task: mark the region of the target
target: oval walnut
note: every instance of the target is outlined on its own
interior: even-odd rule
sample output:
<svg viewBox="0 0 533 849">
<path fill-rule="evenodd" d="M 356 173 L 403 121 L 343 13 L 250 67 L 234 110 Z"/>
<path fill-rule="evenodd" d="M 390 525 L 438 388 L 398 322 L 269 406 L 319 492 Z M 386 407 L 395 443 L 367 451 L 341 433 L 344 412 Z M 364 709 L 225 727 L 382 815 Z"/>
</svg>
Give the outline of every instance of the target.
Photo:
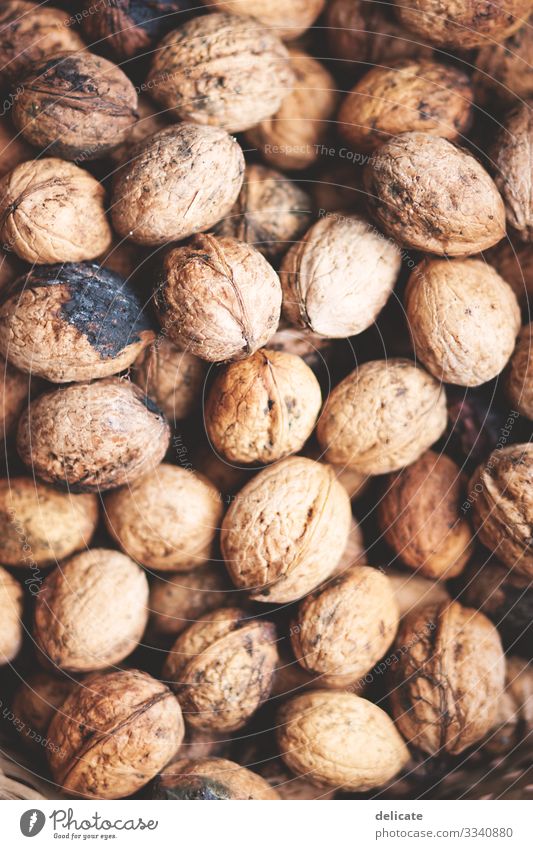
<svg viewBox="0 0 533 849">
<path fill-rule="evenodd" d="M 180 759 L 173 762 L 164 773 L 155 780 L 152 798 L 168 800 L 274 800 L 280 798 L 279 794 L 260 776 L 248 769 L 224 758 L 206 757 L 195 759 Z"/>
</svg>

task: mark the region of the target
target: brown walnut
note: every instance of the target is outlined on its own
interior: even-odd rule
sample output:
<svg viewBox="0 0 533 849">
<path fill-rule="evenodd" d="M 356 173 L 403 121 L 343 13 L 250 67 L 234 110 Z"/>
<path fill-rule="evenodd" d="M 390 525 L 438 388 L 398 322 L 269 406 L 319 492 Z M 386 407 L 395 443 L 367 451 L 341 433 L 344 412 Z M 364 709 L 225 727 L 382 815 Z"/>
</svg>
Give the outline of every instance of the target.
<svg viewBox="0 0 533 849">
<path fill-rule="evenodd" d="M 279 794 L 260 776 L 248 769 L 224 758 L 206 757 L 195 759 L 185 758 L 175 761 L 155 780 L 152 798 L 168 800 L 275 800 L 280 798 Z"/>
<path fill-rule="evenodd" d="M 506 206 L 507 222 L 524 242 L 533 242 L 533 123 L 530 118 L 531 104 L 525 103 L 506 116 L 503 127 L 497 135 L 491 150 L 491 164 L 495 173 L 495 182 L 499 189 Z"/>
<path fill-rule="evenodd" d="M 516 347 L 512 355 L 506 377 L 506 385 L 507 395 L 517 411 L 533 421 L 533 336 L 532 332 L 533 324 L 529 323 L 522 328 Z"/>
<path fill-rule="evenodd" d="M 506 105 L 514 105 L 533 96 L 533 28 L 531 18 L 530 22 L 524 25 L 507 40 L 488 43 L 479 50 L 475 59 L 475 70 L 472 77 L 477 103 L 491 105 L 496 103 Z"/>
<path fill-rule="evenodd" d="M 249 16 L 257 20 L 270 30 L 275 32 L 280 38 L 293 41 L 309 29 L 320 14 L 325 4 L 325 0 L 214 0 L 208 3 L 210 9 L 216 8 L 236 15 Z"/>
<path fill-rule="evenodd" d="M 132 378 L 148 397 L 154 400 L 171 423 L 187 418 L 200 406 L 206 375 L 206 366 L 202 360 L 187 351 L 182 351 L 166 338 L 161 336 L 144 351 L 135 362 L 132 371 Z"/>
<path fill-rule="evenodd" d="M 15 168 L 19 164 L 29 159 L 34 155 L 34 151 L 14 129 L 6 116 L 0 119 L 0 178 L 3 177 Z"/>
<path fill-rule="evenodd" d="M 486 259 L 512 288 L 521 306 L 526 308 L 533 297 L 533 246 L 516 240 L 512 242 L 508 237 L 485 254 Z"/>
<path fill-rule="evenodd" d="M 22 620 L 23 612 L 23 601 L 24 595 L 22 585 L 6 570 L 0 565 L 0 667 L 5 664 L 9 664 L 17 655 L 22 645 L 24 632 Z"/>
<path fill-rule="evenodd" d="M 398 605 L 401 618 L 412 612 L 430 604 L 436 604 L 450 599 L 445 583 L 428 579 L 419 574 L 400 572 L 387 567 L 386 574 L 393 588 L 395 599 Z"/>
<path fill-rule="evenodd" d="M 334 360 L 335 352 L 334 340 L 321 336 L 306 328 L 295 327 L 282 320 L 279 325 L 277 330 L 265 347 L 270 350 L 282 352 L 300 357 L 309 368 L 319 377 L 329 369 L 329 364 Z"/>
<path fill-rule="evenodd" d="M 21 720 L 23 724 L 20 730 L 24 740 L 30 743 L 35 739 L 39 742 L 37 735 L 45 736 L 52 720 L 63 704 L 67 697 L 78 685 L 72 677 L 54 675 L 44 671 L 39 671 L 33 673 L 23 681 L 15 693 L 12 703 L 12 708 L 18 720 Z"/>
<path fill-rule="evenodd" d="M 533 728 L 533 671 L 527 661 L 517 656 L 507 656 L 506 661 L 506 671 L 505 690 L 499 705 L 496 721 L 489 733 L 483 748 L 493 754 L 499 754 L 511 752 L 521 740 L 530 738 Z"/>
<path fill-rule="evenodd" d="M 124 142 L 108 152 L 108 156 L 116 166 L 122 166 L 130 162 L 135 147 L 146 140 L 155 133 L 167 128 L 169 124 L 165 114 L 145 95 L 139 95 L 135 121 L 129 130 Z"/>
<path fill-rule="evenodd" d="M 521 646 L 527 644 L 530 638 L 531 614 L 533 607 L 533 588 L 529 578 L 519 572 L 510 571 L 497 559 L 484 550 L 469 565 L 463 578 L 464 590 L 461 597 L 467 605 L 476 609 L 485 614 L 499 629 L 508 643 L 512 643 L 513 650 L 520 650 Z"/>
<path fill-rule="evenodd" d="M 191 571 L 159 577 L 152 582 L 149 605 L 152 627 L 159 634 L 176 636 L 205 614 L 216 609 L 235 603 L 238 597 L 229 581 L 221 563 L 206 563 Z"/>
<path fill-rule="evenodd" d="M 15 428 L 29 396 L 31 385 L 31 377 L 15 368 L 0 356 L 0 444 L 6 439 L 10 437 Z"/>
</svg>

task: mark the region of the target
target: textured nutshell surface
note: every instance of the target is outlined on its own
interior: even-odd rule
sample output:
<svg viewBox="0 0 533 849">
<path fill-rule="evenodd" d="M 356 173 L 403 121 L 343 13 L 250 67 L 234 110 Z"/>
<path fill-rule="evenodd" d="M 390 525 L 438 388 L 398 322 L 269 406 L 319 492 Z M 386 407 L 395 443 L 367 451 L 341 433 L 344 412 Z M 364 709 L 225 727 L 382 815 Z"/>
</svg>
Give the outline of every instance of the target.
<svg viewBox="0 0 533 849">
<path fill-rule="evenodd" d="M 279 794 L 260 776 L 248 769 L 236 763 L 223 758 L 205 757 L 207 758 L 189 759 L 185 758 L 175 761 L 155 780 L 152 798 L 170 800 L 271 800 L 280 799 Z"/>
<path fill-rule="evenodd" d="M 522 574 L 531 579 L 533 572 L 532 530 L 533 522 L 533 445 L 528 443 L 508 446 L 494 451 L 485 462 L 481 464 L 474 474 L 468 486 L 469 496 L 473 502 L 473 519 L 480 541 L 511 570 Z"/>
<path fill-rule="evenodd" d="M 409 757 L 408 750 L 389 716 L 378 706 L 351 693 L 318 690 L 296 696 L 285 703 L 278 713 L 277 739 L 281 756 L 293 772 L 303 775 L 321 785 L 361 792 L 380 786 L 393 777 L 406 765 Z"/>
<path fill-rule="evenodd" d="M 241 728 L 269 696 L 278 659 L 275 625 L 263 619 L 253 620 L 240 608 L 228 607 L 206 614 L 179 636 L 169 653 L 163 669 L 163 676 L 177 694 L 187 724 L 197 728 L 212 729 L 216 731 L 232 731 Z"/>
<path fill-rule="evenodd" d="M 20 369 L 57 383 L 80 381 L 109 376 L 128 368 L 144 348 L 156 338 L 141 298 L 119 275 L 94 263 L 67 263 L 61 265 L 37 267 L 4 291 L 0 303 L 0 352 Z"/>
<path fill-rule="evenodd" d="M 165 113 L 145 95 L 141 94 L 138 98 L 135 121 L 130 127 L 124 142 L 109 151 L 108 155 L 112 162 L 119 166 L 127 164 L 131 159 L 135 146 L 147 140 L 150 136 L 159 131 L 168 128 L 169 122 Z"/>
<path fill-rule="evenodd" d="M 292 324 L 306 327 L 325 337 L 346 337 L 360 333 L 371 325 L 385 304 L 392 291 L 401 266 L 401 250 L 383 237 L 366 221 L 360 217 L 330 214 L 313 224 L 302 239 L 293 245 L 284 258 L 279 272 L 283 290 L 283 315 Z"/>
<path fill-rule="evenodd" d="M 132 370 L 132 378 L 148 397 L 152 398 L 170 422 L 179 421 L 188 417 L 200 406 L 206 375 L 206 367 L 203 361 L 187 351 L 182 351 L 166 338 L 161 336 L 142 353 L 136 361 Z"/>
<path fill-rule="evenodd" d="M 530 116 L 531 106 L 524 104 L 505 117 L 504 126 L 497 135 L 491 151 L 491 166 L 494 170 L 496 184 L 500 191 L 506 206 L 507 224 L 516 231 L 522 240 L 530 243 L 533 239 L 533 169 L 531 164 L 533 152 L 533 123 Z"/>
<path fill-rule="evenodd" d="M 322 450 L 327 451 L 329 462 L 347 465 L 365 474 L 381 474 L 398 470 L 413 462 L 441 436 L 446 426 L 447 414 L 444 388 L 423 369 L 406 359 L 392 358 L 367 362 L 349 375 L 333 389 L 322 412 L 317 429 L 317 435 Z"/>
<path fill-rule="evenodd" d="M 189 571 L 157 578 L 152 581 L 149 606 L 152 626 L 157 633 L 176 636 L 208 612 L 234 603 L 238 598 L 221 563 L 208 563 Z"/>
<path fill-rule="evenodd" d="M 37 735 L 44 736 L 56 712 L 62 706 L 68 695 L 79 685 L 70 677 L 62 677 L 42 671 L 38 671 L 25 678 L 13 697 L 12 708 L 18 720 L 22 720 L 21 736 L 26 742 L 31 743 L 34 739 L 39 742 Z"/>
<path fill-rule="evenodd" d="M 219 527 L 223 509 L 222 501 L 216 488 L 204 477 L 180 467 L 167 464 L 162 464 L 131 486 L 124 487 L 106 496 L 104 504 L 106 525 L 110 533 L 124 551 L 139 562 L 151 568 L 167 571 L 187 571 L 195 565 L 205 563 L 212 552 L 215 536 Z"/>
<path fill-rule="evenodd" d="M 445 583 L 428 579 L 417 573 L 417 574 L 396 571 L 387 567 L 386 574 L 393 588 L 395 599 L 398 605 L 401 618 L 419 608 L 432 604 L 436 604 L 450 599 Z"/>
<path fill-rule="evenodd" d="M 0 119 L 0 178 L 4 176 L 11 171 L 22 162 L 31 158 L 35 152 L 16 131 L 7 116 Z"/>
<path fill-rule="evenodd" d="M 11 567 L 50 566 L 88 545 L 97 526 L 99 510 L 97 497 L 92 494 L 76 495 L 59 491 L 50 486 L 38 482 L 29 477 L 12 477 L 8 479 L 0 479 L 0 562 Z"/>
<path fill-rule="evenodd" d="M 273 30 L 280 38 L 291 40 L 298 38 L 312 25 L 324 8 L 325 0 L 215 0 L 208 7 L 237 15 L 250 16 L 264 24 L 269 30 Z"/>
<path fill-rule="evenodd" d="M 430 755 L 441 753 L 458 754 L 484 737 L 494 723 L 504 686 L 505 662 L 498 631 L 483 614 L 454 602 L 432 605 L 414 612 L 406 617 L 398 633 L 395 652 L 395 663 L 390 689 L 390 702 L 397 726 L 410 744 Z"/>
<path fill-rule="evenodd" d="M 333 799 L 336 791 L 319 787 L 305 776 L 298 776 L 291 772 L 280 757 L 270 757 L 259 764 L 254 762 L 254 767 L 278 794 L 284 800 L 326 800 Z"/>
<path fill-rule="evenodd" d="M 472 530 L 460 509 L 464 499 L 464 477 L 456 464 L 445 455 L 427 451 L 414 463 L 397 474 L 386 479 L 383 496 L 379 502 L 378 515 L 381 531 L 385 540 L 402 562 L 428 578 L 438 579 L 454 577 L 462 571 L 472 552 Z"/>
<path fill-rule="evenodd" d="M 254 126 L 277 111 L 283 98 L 291 89 L 294 79 L 287 50 L 275 34 L 249 18 L 216 12 L 209 15 L 197 17 L 166 36 L 156 49 L 147 83 L 152 97 L 170 111 L 177 120 L 190 121 L 198 124 L 219 126 L 230 132 L 239 132 Z"/>
<path fill-rule="evenodd" d="M 208 235 L 198 235 L 186 244 L 170 249 L 163 258 L 158 284 L 154 296 L 156 309 L 163 331 L 180 347 L 201 358 L 213 362 L 243 358 L 249 356 L 268 341 L 278 327 L 281 305 L 281 287 L 277 274 L 260 253 L 250 245 L 228 237 L 217 237 Z"/>
<path fill-rule="evenodd" d="M 532 323 L 522 327 L 516 347 L 511 358 L 506 378 L 506 385 L 507 395 L 514 406 L 520 413 L 528 418 L 533 420 L 533 352 Z"/>
<path fill-rule="evenodd" d="M 22 163 L 0 181 L 0 238 L 7 247 L 28 263 L 49 264 L 64 262 L 76 262 L 93 259 L 108 249 L 112 241 L 112 233 L 104 211 L 105 190 L 103 186 L 85 170 L 61 159 L 51 157 Z"/>
<path fill-rule="evenodd" d="M 522 739 L 530 734 L 533 727 L 533 672 L 525 660 L 519 657 L 506 656 L 506 668 L 505 691 L 500 701 L 496 720 L 483 747 L 491 753 L 502 754 L 510 752 Z"/>
<path fill-rule="evenodd" d="M 49 728 L 49 738 L 56 748 L 49 750 L 49 762 L 54 779 L 71 795 L 92 798 L 122 798 L 136 792 L 156 775 L 172 757 L 182 741 L 185 727 L 177 699 L 166 686 L 138 669 L 109 673 L 90 675 L 67 699 L 60 713 L 56 714 Z"/>
<path fill-rule="evenodd" d="M 469 606 L 478 609 L 490 618 L 508 641 L 515 641 L 512 649 L 521 647 L 521 643 L 527 643 L 533 608 L 533 589 L 528 578 L 518 572 L 508 570 L 500 561 L 493 557 L 487 557 L 485 551 L 485 556 L 475 558 L 466 571 L 464 578 L 464 602 Z"/>
<path fill-rule="evenodd" d="M 211 387 L 205 408 L 204 417 L 207 432 L 215 450 L 232 462 L 253 463 L 269 463 L 300 450 L 312 433 L 322 402 L 320 386 L 312 371 L 297 355 L 262 349 L 243 361 L 231 364 L 218 374 Z"/>
<path fill-rule="evenodd" d="M 404 246 L 440 255 L 462 256 L 479 252 L 496 244 L 505 236 L 505 208 L 494 182 L 476 159 L 447 140 L 420 132 L 410 132 L 392 138 L 380 147 L 365 168 L 364 179 L 369 207 L 379 227 Z"/>
<path fill-rule="evenodd" d="M 185 123 L 159 131 L 133 148 L 129 160 L 116 174 L 113 184 L 111 210 L 114 228 L 119 235 L 144 245 L 159 245 L 186 238 L 197 232 L 210 228 L 230 211 L 240 191 L 244 174 L 244 158 L 241 149 L 235 140 L 219 128 Z"/>
<path fill-rule="evenodd" d="M 16 447 L 23 462 L 45 481 L 66 486 L 73 492 L 89 492 L 109 489 L 131 482 L 147 473 L 161 461 L 168 447 L 170 432 L 168 424 L 157 408 L 144 396 L 139 388 L 121 378 L 106 378 L 92 383 L 75 384 L 43 394 L 32 403 L 19 422 Z"/>
<path fill-rule="evenodd" d="M 11 435 L 15 427 L 29 395 L 31 377 L 17 369 L 0 357 L 0 443 Z"/>
<path fill-rule="evenodd" d="M 533 295 L 533 251 L 529 245 L 518 241 L 512 242 L 507 238 L 485 254 L 487 260 L 511 287 L 519 301 L 520 305 L 527 308 L 528 302 Z"/>
<path fill-rule="evenodd" d="M 0 666 L 11 662 L 16 656 L 22 645 L 23 637 L 23 626 L 22 622 L 24 593 L 21 585 L 0 565 Z"/>
<path fill-rule="evenodd" d="M 520 100 L 526 100 L 533 95 L 533 30 L 530 24 L 523 26 L 508 39 L 502 42 L 488 43 L 477 52 L 475 63 L 475 70 L 472 76 L 477 101 L 483 104 L 494 103 L 495 99 L 505 105 L 516 104 Z"/>
<path fill-rule="evenodd" d="M 222 522 L 221 541 L 222 553 L 232 580 L 239 589 L 247 589 L 256 601 L 282 603 L 299 599 L 315 588 L 332 573 L 340 560 L 348 539 L 351 517 L 350 501 L 346 491 L 336 479 L 334 471 L 325 465 L 300 456 L 283 460 L 259 473 L 245 485 L 231 505 Z"/>
</svg>

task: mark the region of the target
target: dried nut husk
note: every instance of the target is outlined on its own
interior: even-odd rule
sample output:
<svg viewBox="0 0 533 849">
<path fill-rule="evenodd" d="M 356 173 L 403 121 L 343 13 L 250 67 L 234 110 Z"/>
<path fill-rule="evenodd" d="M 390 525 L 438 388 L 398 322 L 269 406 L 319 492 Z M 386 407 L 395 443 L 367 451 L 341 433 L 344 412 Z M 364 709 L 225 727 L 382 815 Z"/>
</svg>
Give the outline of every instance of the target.
<svg viewBox="0 0 533 849">
<path fill-rule="evenodd" d="M 533 420 L 533 337 L 532 332 L 533 324 L 529 323 L 522 328 L 514 351 L 511 358 L 506 378 L 506 387 L 507 395 L 516 410 L 529 419 Z"/>
<path fill-rule="evenodd" d="M 261 254 L 250 245 L 228 237 L 216 237 L 208 234 L 196 236 L 186 244 L 171 249 L 164 255 L 158 283 L 154 296 L 156 309 L 164 333 L 177 345 L 202 359 L 213 362 L 237 359 L 248 357 L 268 342 L 278 326 L 281 306 L 281 286 L 277 274 Z"/>
<path fill-rule="evenodd" d="M 457 68 L 429 60 L 398 59 L 389 67 L 375 67 L 366 73 L 344 100 L 338 114 L 339 130 L 343 138 L 357 150 L 371 151 L 392 136 L 405 132 L 418 131 L 453 140 L 460 139 L 469 128 L 472 120 L 472 108 L 473 92 L 468 76 Z"/>
<path fill-rule="evenodd" d="M 485 254 L 486 259 L 512 288 L 521 306 L 526 308 L 533 297 L 533 245 L 511 240 L 507 238 Z"/>
<path fill-rule="evenodd" d="M 33 65 L 29 74 L 22 76 L 20 83 L 22 90 L 13 105 L 12 119 L 15 126 L 32 145 L 43 149 L 46 154 L 79 161 L 97 159 L 125 140 L 135 120 L 137 105 L 137 94 L 133 84 L 118 66 L 101 57 L 88 52 L 78 53 L 59 53 Z"/>
<path fill-rule="evenodd" d="M 45 393 L 33 401 L 20 420 L 17 437 L 17 449 L 22 460 L 37 476 L 46 481 L 68 487 L 71 492 L 89 492 L 109 489 L 131 483 L 157 466 L 166 452 L 170 438 L 170 430 L 167 422 L 157 408 L 143 394 L 140 389 L 126 380 L 118 378 L 105 378 L 99 381 L 71 385 Z"/>
<path fill-rule="evenodd" d="M 415 462 L 395 475 L 388 477 L 384 483 L 384 493 L 378 505 L 378 520 L 383 537 L 399 559 L 406 565 L 430 579 L 448 579 L 461 573 L 472 552 L 473 535 L 469 524 L 460 509 L 464 499 L 465 480 L 459 467 L 446 455 L 427 451 Z"/>
<path fill-rule="evenodd" d="M 386 574 L 393 588 L 395 599 L 398 605 L 401 618 L 410 613 L 430 604 L 435 604 L 449 600 L 450 596 L 446 588 L 446 583 L 430 580 L 418 574 L 400 572 L 387 568 Z"/>
<path fill-rule="evenodd" d="M 216 377 L 210 389 L 205 408 L 204 417 L 207 433 L 215 449 L 231 462 L 254 463 L 271 463 L 289 454 L 299 451 L 312 433 L 322 402 L 320 386 L 311 369 L 297 355 L 262 349 L 247 359 L 228 365 Z"/>
<path fill-rule="evenodd" d="M 168 687 L 138 669 L 91 675 L 73 691 L 52 721 L 48 733 L 51 745 L 48 751 L 49 761 L 53 777 L 69 795 L 98 799 L 122 798 L 136 792 L 155 776 L 171 758 L 181 743 L 184 735 L 184 725 L 179 703 Z"/>
<path fill-rule="evenodd" d="M 274 167 L 286 170 L 301 170 L 309 167 L 320 157 L 320 148 L 327 138 L 338 104 L 339 98 L 336 80 L 321 63 L 300 49 L 292 48 L 290 52 L 291 67 L 295 78 L 293 89 L 283 99 L 277 111 L 248 130 L 246 138 L 248 144 L 256 148 L 266 162 Z"/>
<path fill-rule="evenodd" d="M 168 128 L 169 122 L 165 112 L 160 110 L 146 95 L 139 95 L 135 121 L 131 126 L 123 143 L 115 147 L 108 152 L 109 159 L 118 166 L 126 165 L 131 159 L 135 146 L 147 140 L 150 136 L 159 131 Z"/>
<path fill-rule="evenodd" d="M 210 482 L 202 476 L 178 466 L 163 463 L 141 479 L 106 496 L 104 504 L 107 529 L 125 553 L 147 567 L 165 571 L 186 571 L 207 561 L 212 553 L 216 534 L 222 517 L 223 506 L 220 494 Z"/>
<path fill-rule="evenodd" d="M 53 675 L 44 671 L 37 671 L 26 677 L 16 691 L 12 703 L 12 709 L 19 722 L 20 730 L 23 739 L 30 743 L 34 740 L 39 743 L 39 736 L 44 736 L 55 714 L 61 707 L 69 694 L 78 686 L 77 682 L 70 677 Z"/>
<path fill-rule="evenodd" d="M 0 666 L 10 663 L 17 655 L 22 645 L 23 637 L 23 625 L 22 621 L 23 609 L 23 588 L 15 578 L 0 565 Z"/>
<path fill-rule="evenodd" d="M 197 124 L 218 126 L 230 132 L 240 132 L 254 126 L 277 111 L 283 98 L 291 89 L 294 79 L 290 65 L 288 51 L 276 35 L 252 19 L 217 12 L 208 15 L 197 17 L 167 35 L 156 49 L 147 83 L 151 96 L 169 111 L 176 120 L 189 121 Z"/>
<path fill-rule="evenodd" d="M 479 50 L 476 56 L 472 78 L 476 96 L 476 102 L 492 106 L 496 103 L 505 105 L 516 104 L 533 96 L 533 27 L 530 19 L 529 23 L 524 25 L 508 39 L 502 42 L 489 42 Z"/>
<path fill-rule="evenodd" d="M 142 353 L 134 364 L 132 371 L 132 379 L 143 391 L 162 411 L 170 422 L 177 422 L 190 416 L 200 405 L 206 377 L 206 366 L 202 360 L 187 351 L 182 351 L 163 336 L 160 337 Z"/>
<path fill-rule="evenodd" d="M 15 428 L 30 393 L 30 385 L 31 377 L 15 368 L 0 356 L 0 444 L 6 439 L 10 437 Z"/>
<path fill-rule="evenodd" d="M 6 116 L 0 119 L 0 178 L 3 177 L 21 163 L 29 159 L 34 155 L 34 151 L 14 129 Z"/>
<path fill-rule="evenodd" d="M 277 659 L 275 625 L 262 619 L 253 620 L 240 608 L 228 607 L 204 615 L 179 636 L 169 652 L 163 670 L 163 676 L 177 694 L 186 721 L 191 727 L 230 732 L 241 728 L 270 695 Z"/>
<path fill-rule="evenodd" d="M 165 635 L 176 636 L 205 614 L 218 608 L 235 603 L 236 594 L 228 579 L 227 574 L 220 563 L 207 563 L 189 571 L 156 578 L 151 585 L 149 608 L 151 616 L 151 624 L 155 632 Z"/>
<path fill-rule="evenodd" d="M 247 589 L 255 601 L 281 603 L 297 600 L 311 591 L 332 573 L 340 560 L 347 543 L 351 519 L 350 501 L 346 491 L 336 479 L 334 471 L 324 464 L 302 457 L 291 457 L 263 470 L 244 486 L 231 505 L 223 520 L 221 535 L 221 550 L 232 580 L 239 589 Z"/>
<path fill-rule="evenodd" d="M 533 168 L 531 162 L 533 154 L 533 123 L 530 118 L 531 104 L 525 103 L 506 116 L 503 127 L 497 135 L 491 150 L 491 162 L 495 175 L 495 182 L 503 198 L 506 208 L 507 222 L 524 242 L 533 242 Z"/>
<path fill-rule="evenodd" d="M 365 166 L 364 179 L 369 207 L 379 227 L 403 246 L 441 255 L 462 256 L 477 253 L 494 245 L 505 236 L 505 207 L 493 180 L 474 157 L 445 139 L 419 132 L 409 132 L 392 138 L 379 147 L 371 161 Z"/>
<path fill-rule="evenodd" d="M 251 164 L 246 167 L 244 181 L 240 193 L 234 205 L 227 215 L 215 226 L 215 235 L 232 237 L 252 245 L 272 263 L 277 262 L 292 244 L 298 240 L 312 223 L 312 202 L 310 196 L 295 183 L 279 172 L 261 165 Z"/>
<path fill-rule="evenodd" d="M 317 429 L 317 435 L 322 450 L 327 451 L 329 461 L 338 464 L 345 464 L 364 474 L 381 474 L 398 470 L 418 459 L 444 432 L 447 420 L 446 397 L 443 387 L 423 369 L 406 359 L 392 358 L 367 362 L 350 374 L 333 389 L 322 412 Z"/>
<path fill-rule="evenodd" d="M 533 608 L 533 587 L 526 576 L 508 570 L 496 557 L 477 557 L 469 566 L 462 582 L 465 587 L 461 597 L 466 605 L 477 609 L 489 617 L 498 628 L 508 643 L 512 643 L 513 649 L 519 650 L 522 644 L 528 644 Z"/>
<path fill-rule="evenodd" d="M 533 579 L 533 558 L 532 537 L 533 515 L 533 444 L 526 443 L 512 445 L 494 450 L 486 462 L 478 467 L 469 484 L 469 497 L 473 502 L 473 519 L 480 541 L 510 570 Z"/>
<path fill-rule="evenodd" d="M 396 245 L 384 238 L 366 221 L 360 217 L 330 214 L 312 225 L 303 238 L 288 251 L 281 264 L 280 275 L 283 291 L 283 315 L 291 324 L 306 327 L 325 337 L 342 338 L 357 334 L 371 326 L 393 290 L 401 265 L 401 251 Z"/>
<path fill-rule="evenodd" d="M 357 565 L 348 569 L 305 598 L 300 604 L 290 630 L 292 646 L 296 657 L 304 668 L 318 676 L 318 685 L 326 687 L 340 687 L 355 681 L 369 672 L 392 644 L 399 624 L 399 612 L 390 580 L 378 569 L 362 565 Z"/>
<path fill-rule="evenodd" d="M 215 0 L 208 4 L 210 9 L 216 9 L 236 15 L 249 16 L 255 19 L 283 39 L 290 40 L 296 39 L 309 29 L 318 17 L 325 6 L 325 0 Z"/>
<path fill-rule="evenodd" d="M 175 761 L 155 780 L 152 798 L 162 800 L 273 800 L 280 799 L 279 794 L 260 776 L 248 769 L 224 758 L 207 757 L 195 759 L 182 759 Z"/>
<path fill-rule="evenodd" d="M 97 496 L 89 493 L 79 495 L 63 492 L 28 477 L 12 477 L 0 479 L 0 563 L 13 567 L 50 566 L 88 546 L 98 524 L 99 508 Z M 32 592 L 32 583 L 29 587 Z"/>
<path fill-rule="evenodd" d="M 144 348 L 156 338 L 141 298 L 120 276 L 94 263 L 65 263 L 60 265 L 39 266 L 17 280 L 3 292 L 0 301 L 0 352 L 17 368 L 56 383 L 88 380 L 113 375 L 129 367 Z"/>
<path fill-rule="evenodd" d="M 299 695 L 287 701 L 278 712 L 277 740 L 281 756 L 291 770 L 321 785 L 361 792 L 380 786 L 400 772 L 409 760 L 408 750 L 390 718 L 381 708 L 369 701 L 351 693 L 317 690 Z"/>
<path fill-rule="evenodd" d="M 0 237 L 7 248 L 29 263 L 48 264 L 63 262 L 78 262 L 94 259 L 108 249 L 112 241 L 112 233 L 104 211 L 105 190 L 103 186 L 86 171 L 70 162 L 51 157 L 21 163 L 0 181 Z"/>
<path fill-rule="evenodd" d="M 244 156 L 237 142 L 220 128 L 184 123 L 157 132 L 131 149 L 129 161 L 117 171 L 113 184 L 111 210 L 114 228 L 119 235 L 144 245 L 160 245 L 185 238 L 213 226 L 230 211 L 240 191 L 244 174 Z"/>
<path fill-rule="evenodd" d="M 494 724 L 504 686 L 505 660 L 498 631 L 483 614 L 454 602 L 425 607 L 406 616 L 398 633 L 394 655 L 393 680 L 389 689 L 390 702 L 396 723 L 405 738 L 415 747 L 431 755 L 446 753 L 457 755 L 483 738 Z"/>
</svg>

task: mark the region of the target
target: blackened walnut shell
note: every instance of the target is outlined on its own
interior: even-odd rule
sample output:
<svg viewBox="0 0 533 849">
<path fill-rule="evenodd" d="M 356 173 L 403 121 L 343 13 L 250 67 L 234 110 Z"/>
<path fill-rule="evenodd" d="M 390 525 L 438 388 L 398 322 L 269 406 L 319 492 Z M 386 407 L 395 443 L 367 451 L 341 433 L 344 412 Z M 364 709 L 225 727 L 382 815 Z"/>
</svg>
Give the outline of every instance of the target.
<svg viewBox="0 0 533 849">
<path fill-rule="evenodd" d="M 207 757 L 195 759 L 185 758 L 175 761 L 155 780 L 152 798 L 168 800 L 275 800 L 280 798 L 279 794 L 260 776 L 245 767 L 223 758 Z"/>
<path fill-rule="evenodd" d="M 505 117 L 502 128 L 498 133 L 490 153 L 491 166 L 494 170 L 496 183 L 504 200 L 508 225 L 514 229 L 522 240 L 528 242 L 533 242 L 533 123 L 531 119 L 531 103 L 525 103 Z"/>
<path fill-rule="evenodd" d="M 0 667 L 11 662 L 17 655 L 22 645 L 24 631 L 22 622 L 24 593 L 21 584 L 6 570 L 0 566 Z"/>
<path fill-rule="evenodd" d="M 300 36 L 310 28 L 321 12 L 325 4 L 325 0 L 215 0 L 208 4 L 210 9 L 216 8 L 237 15 L 250 16 L 259 21 L 271 31 L 273 31 L 281 38 L 292 41 Z"/>
<path fill-rule="evenodd" d="M 187 351 L 180 350 L 169 340 L 160 335 L 155 342 L 143 351 L 135 362 L 132 371 L 132 379 L 163 412 L 170 422 L 179 421 L 188 417 L 200 406 L 206 375 L 206 366 L 202 360 Z"/>
<path fill-rule="evenodd" d="M 149 604 L 152 627 L 157 634 L 176 636 L 208 612 L 236 602 L 237 596 L 221 563 L 214 562 L 201 565 L 191 571 L 161 576 L 152 581 Z"/>
<path fill-rule="evenodd" d="M 522 328 L 514 351 L 511 358 L 506 376 L 506 387 L 507 395 L 516 410 L 529 419 L 533 421 L 533 324 L 529 323 Z"/>
<path fill-rule="evenodd" d="M 16 425 L 29 396 L 31 377 L 15 368 L 0 356 L 0 444 L 6 439 L 10 437 Z"/>
</svg>

